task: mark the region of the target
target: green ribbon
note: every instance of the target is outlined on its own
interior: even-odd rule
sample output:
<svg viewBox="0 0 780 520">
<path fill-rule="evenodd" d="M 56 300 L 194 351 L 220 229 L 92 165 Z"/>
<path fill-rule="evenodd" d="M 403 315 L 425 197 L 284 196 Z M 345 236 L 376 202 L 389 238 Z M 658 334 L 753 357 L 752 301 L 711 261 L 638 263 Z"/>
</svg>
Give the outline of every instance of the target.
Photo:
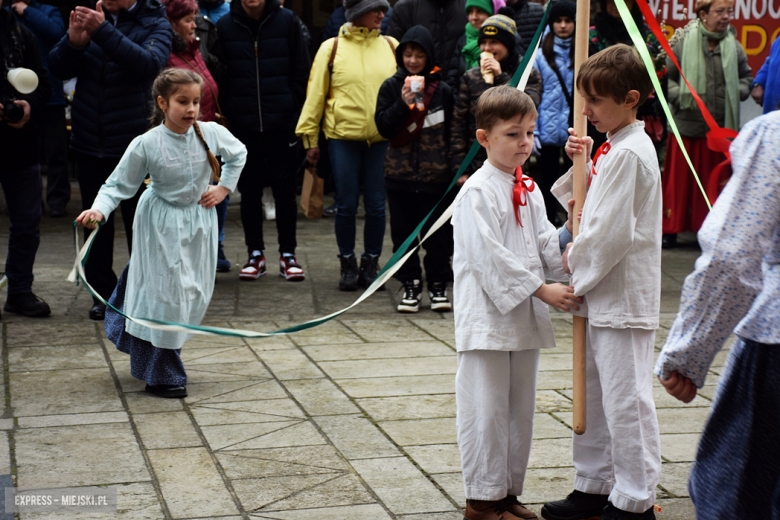
<svg viewBox="0 0 780 520">
<path fill-rule="evenodd" d="M 673 133 L 703 195 L 709 210 L 713 209 L 712 208 L 703 186 L 684 145 L 682 139 L 667 102 L 656 74 L 653 62 L 642 36 L 627 7 L 624 0 L 615 0 L 615 4 L 634 44 L 647 69 L 654 87 L 656 96 L 658 96 Z"/>
<path fill-rule="evenodd" d="M 455 203 L 449 206 L 413 249 L 409 250 L 413 241 L 419 236 L 423 228 L 456 184 L 458 179 L 473 160 L 481 146 L 476 140 L 441 199 L 419 224 L 387 262 L 376 278 L 361 296 L 350 306 L 326 316 L 275 331 L 266 333 L 244 330 L 175 323 L 155 319 L 131 317 L 115 307 L 105 300 L 87 283 L 84 268 L 95 238 L 100 228 L 91 233 L 79 251 L 77 225 L 74 220 L 74 242 L 78 254 L 73 270 L 67 279 L 78 284 L 79 278 L 89 293 L 95 298 L 128 320 L 150 328 L 189 333 L 251 338 L 259 338 L 292 333 L 318 326 L 337 317 L 358 305 L 370 296 L 389 279 L 420 246 L 424 241 L 449 220 Z M 535 51 L 526 52 L 509 85 L 516 88 L 524 72 L 533 58 Z M 553 1 L 549 3 L 528 49 L 536 49 L 547 20 Z"/>
</svg>

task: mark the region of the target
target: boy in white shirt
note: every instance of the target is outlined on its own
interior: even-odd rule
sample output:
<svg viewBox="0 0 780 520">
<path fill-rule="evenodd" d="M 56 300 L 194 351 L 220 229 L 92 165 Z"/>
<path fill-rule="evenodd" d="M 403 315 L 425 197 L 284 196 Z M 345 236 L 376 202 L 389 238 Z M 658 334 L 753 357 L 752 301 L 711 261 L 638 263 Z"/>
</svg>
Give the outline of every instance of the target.
<svg viewBox="0 0 780 520">
<path fill-rule="evenodd" d="M 566 499 L 545 504 L 541 515 L 548 520 L 649 520 L 655 518 L 653 506 L 661 468 L 659 432 L 652 392 L 652 373 L 655 330 L 658 326 L 661 282 L 662 200 L 661 179 L 656 152 L 642 122 L 636 119 L 637 109 L 653 90 L 648 73 L 635 50 L 627 45 L 615 45 L 589 58 L 579 71 L 576 86 L 585 99 L 583 112 L 600 132 L 607 132 L 608 138 L 588 165 L 589 190 L 581 215 L 580 234 L 568 248 L 563 262 L 568 263 L 576 296 L 584 296 L 588 307 L 586 342 L 587 430 L 573 438 L 574 490 Z M 570 156 L 587 151 L 590 158 L 592 138 L 578 138 L 571 129 L 565 152 Z M 565 193 L 569 174 L 560 179 L 552 189 L 555 194 Z"/>
<path fill-rule="evenodd" d="M 456 379 L 457 427 L 467 501 L 466 520 L 498 520 L 535 519 L 536 515 L 521 505 L 516 496 L 521 494 L 532 441 L 536 383 L 540 349 L 556 346 L 547 304 L 564 310 L 577 309 L 582 300 L 574 296 L 573 288 L 559 283 L 545 285 L 545 278 L 566 280 L 561 254 L 570 239 L 571 220 L 559 231 L 548 221 L 542 195 L 530 178 L 522 176 L 522 165 L 531 153 L 537 112 L 531 98 L 523 92 L 508 86 L 490 88 L 480 98 L 476 106 L 477 139 L 487 152 L 488 160 L 466 182 L 456 198 L 452 221 L 454 232 L 455 337 L 458 354 L 458 370 Z"/>
</svg>

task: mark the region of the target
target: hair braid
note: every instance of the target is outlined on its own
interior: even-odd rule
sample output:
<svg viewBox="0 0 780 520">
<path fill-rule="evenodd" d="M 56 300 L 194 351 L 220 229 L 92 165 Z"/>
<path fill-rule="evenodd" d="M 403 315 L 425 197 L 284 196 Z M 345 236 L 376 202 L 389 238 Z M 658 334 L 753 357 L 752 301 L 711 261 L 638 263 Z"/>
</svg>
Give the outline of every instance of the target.
<svg viewBox="0 0 780 520">
<path fill-rule="evenodd" d="M 209 163 L 212 169 L 212 175 L 211 180 L 218 182 L 220 181 L 220 166 L 219 162 L 214 155 L 210 150 L 208 145 L 197 122 L 194 122 L 193 126 L 196 133 L 205 147 L 207 154 Z"/>
</svg>

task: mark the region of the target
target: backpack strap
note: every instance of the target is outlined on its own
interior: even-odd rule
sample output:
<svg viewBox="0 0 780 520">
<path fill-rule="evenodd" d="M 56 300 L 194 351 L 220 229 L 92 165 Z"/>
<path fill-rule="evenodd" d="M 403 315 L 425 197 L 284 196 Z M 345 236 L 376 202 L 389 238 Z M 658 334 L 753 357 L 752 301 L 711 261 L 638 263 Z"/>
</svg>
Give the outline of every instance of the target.
<svg viewBox="0 0 780 520">
<path fill-rule="evenodd" d="M 394 57 L 395 59 L 395 47 L 390 39 L 385 35 L 383 35 L 383 36 L 387 42 L 390 47 Z"/>
<path fill-rule="evenodd" d="M 338 48 L 339 36 L 335 36 L 333 45 L 328 65 L 328 69 L 330 74 L 332 75 L 334 62 L 335 60 L 337 49 Z"/>
</svg>

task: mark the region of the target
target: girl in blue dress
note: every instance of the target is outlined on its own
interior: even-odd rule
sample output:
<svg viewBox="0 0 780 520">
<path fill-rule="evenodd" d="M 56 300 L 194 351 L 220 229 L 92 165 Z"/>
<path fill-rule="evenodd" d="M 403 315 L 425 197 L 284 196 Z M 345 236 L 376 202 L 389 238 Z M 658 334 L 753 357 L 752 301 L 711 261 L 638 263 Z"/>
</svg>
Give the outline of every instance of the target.
<svg viewBox="0 0 780 520">
<path fill-rule="evenodd" d="M 169 69 L 162 71 L 153 84 L 155 104 L 152 129 L 132 141 L 115 170 L 100 190 L 91 209 L 83 211 L 76 220 L 82 227 L 93 228 L 113 211 L 121 201 L 130 198 L 149 175 L 149 185 L 139 200 L 133 230 L 133 253 L 109 302 L 130 316 L 199 325 L 212 297 L 217 257 L 217 217 L 214 209 L 236 186 L 246 158 L 246 148 L 227 129 L 215 123 L 197 121 L 202 85 L 200 76 L 188 70 Z M 131 355 L 131 375 L 147 382 L 146 391 L 161 397 L 179 398 L 186 397 L 187 376 L 180 358 L 181 346 L 193 335 L 186 333 L 151 329 L 125 319 L 109 308 L 106 313 L 105 326 L 107 336 L 119 349 Z M 221 170 L 215 155 L 220 155 L 225 163 Z M 210 179 L 218 181 L 217 185 L 209 185 Z"/>
</svg>

